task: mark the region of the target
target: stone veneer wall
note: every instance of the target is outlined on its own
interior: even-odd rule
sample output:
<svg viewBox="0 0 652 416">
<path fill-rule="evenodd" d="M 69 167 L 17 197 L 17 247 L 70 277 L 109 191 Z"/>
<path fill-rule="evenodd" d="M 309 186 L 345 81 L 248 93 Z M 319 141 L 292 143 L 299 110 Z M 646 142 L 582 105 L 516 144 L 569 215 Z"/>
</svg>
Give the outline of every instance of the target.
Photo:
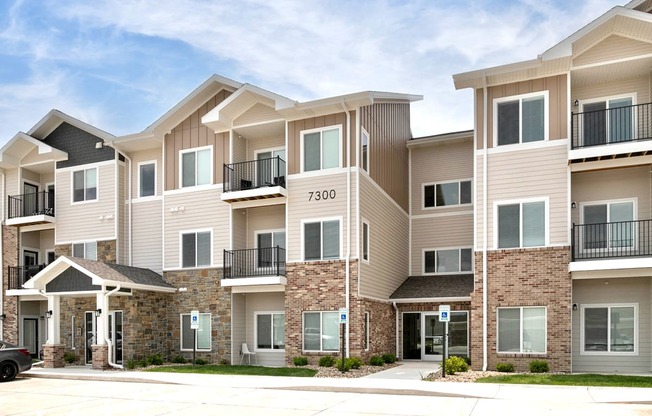
<svg viewBox="0 0 652 416">
<path fill-rule="evenodd" d="M 9 284 L 6 272 L 9 266 L 19 266 L 18 255 L 18 234 L 17 227 L 2 226 L 3 249 L 2 276 L 6 276 L 2 280 L 2 293 L 0 294 L 3 298 L 3 309 L 1 313 L 7 315 L 2 323 L 3 332 L 1 335 L 3 340 L 13 344 L 19 344 L 18 340 L 19 336 L 18 331 L 19 326 L 18 321 L 19 313 L 18 296 L 6 296 L 6 292 Z"/>
<path fill-rule="evenodd" d="M 108 240 L 104 241 L 97 241 L 97 260 L 107 263 L 116 263 L 116 240 Z M 55 245 L 55 257 L 58 257 L 62 255 L 72 256 L 72 244 L 66 244 L 62 245 Z"/>
<path fill-rule="evenodd" d="M 571 372 L 571 305 L 572 283 L 568 268 L 570 257 L 570 247 L 551 247 L 547 248 L 500 250 L 487 252 L 488 276 L 488 329 L 487 334 L 488 370 L 494 370 L 498 362 L 513 363 L 517 371 L 527 371 L 529 362 L 535 360 L 547 360 L 552 371 Z M 497 307 L 547 306 L 547 354 L 525 354 L 497 353 Z M 471 347 L 472 367 L 477 370 L 482 368 L 482 252 L 475 252 L 475 290 L 472 294 L 471 331 Z"/>
</svg>

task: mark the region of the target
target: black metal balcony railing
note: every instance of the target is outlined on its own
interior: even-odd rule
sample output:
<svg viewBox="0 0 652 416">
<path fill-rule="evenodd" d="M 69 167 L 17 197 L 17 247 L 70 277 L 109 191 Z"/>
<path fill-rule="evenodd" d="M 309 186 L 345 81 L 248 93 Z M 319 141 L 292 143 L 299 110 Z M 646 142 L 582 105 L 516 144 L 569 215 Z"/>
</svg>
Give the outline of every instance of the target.
<svg viewBox="0 0 652 416">
<path fill-rule="evenodd" d="M 42 264 L 43 265 L 19 266 L 8 266 L 8 289 L 22 289 L 22 285 L 42 270 L 43 270 L 46 265 Z"/>
<path fill-rule="evenodd" d="M 652 220 L 636 220 L 631 221 L 591 224 L 574 224 L 572 235 L 572 261 L 598 259 L 652 256 Z"/>
<path fill-rule="evenodd" d="M 285 174 L 286 176 L 286 162 L 278 156 L 276 157 L 236 163 L 224 165 L 224 181 L 223 186 L 224 192 L 247 190 L 265 187 L 277 186 L 286 187 Z"/>
<path fill-rule="evenodd" d="M 274 247 L 251 249 L 229 250 L 224 250 L 224 278 L 235 278 L 265 276 L 285 276 L 286 250 L 278 246 Z"/>
<path fill-rule="evenodd" d="M 44 191 L 40 192 L 10 196 L 8 196 L 8 219 L 38 215 L 46 215 L 54 217 L 54 192 Z"/>
<path fill-rule="evenodd" d="M 652 139 L 652 103 L 625 106 L 571 114 L 572 149 L 574 149 L 618 143 L 647 140 Z"/>
</svg>

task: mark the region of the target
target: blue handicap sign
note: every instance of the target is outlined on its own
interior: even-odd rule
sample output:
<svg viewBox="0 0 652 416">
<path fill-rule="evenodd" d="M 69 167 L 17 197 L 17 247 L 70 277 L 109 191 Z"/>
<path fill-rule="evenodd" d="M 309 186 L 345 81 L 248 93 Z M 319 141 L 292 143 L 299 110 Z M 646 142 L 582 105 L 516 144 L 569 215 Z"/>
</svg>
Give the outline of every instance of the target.
<svg viewBox="0 0 652 416">
<path fill-rule="evenodd" d="M 441 319 L 448 319 L 448 312 L 441 312 Z"/>
</svg>

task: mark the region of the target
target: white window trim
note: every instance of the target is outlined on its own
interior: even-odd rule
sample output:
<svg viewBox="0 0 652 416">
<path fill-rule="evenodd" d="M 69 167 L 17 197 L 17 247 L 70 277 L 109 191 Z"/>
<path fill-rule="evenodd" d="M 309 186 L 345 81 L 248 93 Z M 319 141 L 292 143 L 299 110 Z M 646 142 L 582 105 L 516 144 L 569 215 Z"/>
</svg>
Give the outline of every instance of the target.
<svg viewBox="0 0 652 416">
<path fill-rule="evenodd" d="M 88 259 L 91 260 L 97 260 L 97 240 L 86 240 L 84 241 L 75 241 L 70 243 L 71 245 L 71 256 L 74 257 L 74 245 L 77 244 L 83 244 L 84 250 L 84 255 L 80 258 L 87 259 L 86 255 L 87 249 L 87 244 L 95 244 L 96 252 L 96 258 L 94 259 Z"/>
<path fill-rule="evenodd" d="M 205 146 L 197 147 L 187 149 L 183 149 L 179 150 L 178 177 L 179 182 L 178 185 L 178 189 L 185 189 L 199 187 L 203 187 L 210 186 L 214 184 L 214 158 L 213 145 L 209 145 Z M 207 184 L 197 185 L 197 163 L 195 163 L 195 185 L 187 186 L 183 187 L 183 155 L 187 153 L 196 153 L 205 149 L 210 149 L 210 182 Z M 195 156 L 195 162 L 198 160 Z"/>
<path fill-rule="evenodd" d="M 370 145 L 371 138 L 369 132 L 363 127 L 361 127 L 360 146 L 359 150 L 360 152 L 360 169 L 370 175 L 370 155 L 371 143 Z M 367 143 L 366 164 L 367 168 L 365 169 L 363 168 L 364 164 L 363 158 L 364 154 L 362 151 L 363 142 L 363 138 L 366 134 L 367 138 Z"/>
<path fill-rule="evenodd" d="M 84 168 L 70 170 L 70 190 L 71 188 L 70 197 L 71 205 L 80 205 L 99 202 L 100 198 L 100 171 L 99 166 L 92 166 Z M 74 201 L 74 173 L 80 171 L 84 171 L 84 193 L 86 190 L 86 171 L 90 170 L 95 168 L 96 172 L 96 198 L 91 200 Z"/>
<path fill-rule="evenodd" d="M 313 311 L 303 311 L 302 314 L 301 339 L 302 343 L 302 352 L 318 352 L 333 353 L 337 351 L 333 350 L 323 350 L 323 313 L 337 313 L 337 311 L 327 310 L 317 310 Z M 319 313 L 320 317 L 320 329 L 319 327 L 320 335 L 320 350 L 309 350 L 305 348 L 305 313 Z M 339 343 L 338 352 L 341 347 L 341 341 L 338 336 L 338 345 Z"/>
<path fill-rule="evenodd" d="M 455 207 L 467 207 L 473 205 L 473 179 L 471 178 L 462 179 L 445 181 L 422 183 L 421 190 L 421 210 L 432 210 L 449 209 Z M 452 183 L 458 183 L 458 190 L 461 190 L 461 182 L 471 182 L 471 203 L 461 203 L 449 205 L 437 206 L 436 203 L 437 197 L 436 193 L 436 189 L 437 185 L 447 184 Z M 433 185 L 434 189 L 435 206 L 430 207 L 425 207 L 425 187 Z M 461 191 L 459 197 L 461 198 Z"/>
<path fill-rule="evenodd" d="M 285 353 L 285 349 L 262 348 L 258 348 L 258 340 L 257 342 L 258 328 L 257 330 L 258 322 L 257 317 L 260 315 L 272 315 L 272 331 L 273 329 L 273 323 L 274 315 L 283 315 L 285 321 L 285 311 L 255 311 L 254 314 L 254 350 L 257 352 Z M 272 343 L 273 341 L 273 331 L 271 335 L 272 337 Z"/>
<path fill-rule="evenodd" d="M 335 169 L 342 168 L 342 124 L 337 124 L 313 129 L 303 130 L 300 133 L 300 163 L 301 173 L 305 173 L 304 156 L 304 136 L 308 134 L 320 132 L 337 129 L 339 138 L 338 143 L 338 166 L 333 168 L 329 168 L 325 169 L 321 168 L 321 160 L 320 163 L 320 169 L 308 172 L 318 172 L 327 171 L 331 169 Z M 320 155 L 323 160 L 323 155 L 322 151 L 323 149 L 321 145 L 321 138 L 320 141 Z"/>
<path fill-rule="evenodd" d="M 595 356 L 635 356 L 639 355 L 639 325 L 640 327 L 638 310 L 639 304 L 637 303 L 602 303 L 598 304 L 582 304 L 580 307 L 580 355 Z M 611 316 L 610 309 L 619 307 L 632 307 L 634 310 L 634 351 L 624 352 L 598 351 L 585 351 L 585 309 L 596 308 L 608 308 L 608 320 L 607 325 L 608 337 L 607 342 L 608 348 L 610 348 L 611 342 L 611 331 L 610 324 Z"/>
<path fill-rule="evenodd" d="M 637 92 L 626 93 L 626 94 L 592 98 L 581 100 L 579 102 L 579 111 L 584 114 L 584 105 L 601 102 L 605 102 L 607 106 L 607 109 L 609 109 L 608 105 L 609 101 L 620 99 L 631 98 L 633 107 L 637 105 Z M 632 111 L 632 141 L 636 140 L 638 135 L 637 122 L 637 111 Z M 578 130 L 580 141 L 583 142 L 583 123 L 579 123 Z M 605 128 L 608 133 L 608 126 L 609 120 L 607 116 Z M 610 143 L 608 140 L 606 144 Z"/>
<path fill-rule="evenodd" d="M 371 245 L 370 236 L 371 238 L 370 222 L 362 216 L 361 222 L 363 224 L 361 228 L 362 234 L 360 244 L 361 253 L 360 258 L 363 263 L 368 264 L 370 263 L 371 255 L 370 256 L 371 249 Z M 364 232 L 365 228 L 364 225 L 368 226 L 367 227 L 367 259 L 364 258 L 364 236 L 365 238 Z"/>
<path fill-rule="evenodd" d="M 469 274 L 474 272 L 474 251 L 472 246 L 458 246 L 456 247 L 449 247 L 427 248 L 422 249 L 422 263 L 421 261 L 422 269 L 422 275 L 426 276 L 433 275 L 454 275 Z M 436 251 L 456 250 L 460 251 L 460 263 L 459 265 L 461 270 L 461 249 L 471 249 L 471 259 L 472 259 L 470 271 L 448 272 L 426 272 L 425 257 L 426 252 Z M 435 264 L 435 268 L 437 268 L 437 264 Z"/>
<path fill-rule="evenodd" d="M 493 244 L 495 250 L 528 249 L 542 247 L 546 247 L 550 245 L 549 238 L 549 197 L 526 198 L 522 199 L 493 201 Z M 522 204 L 527 203 L 531 203 L 534 202 L 544 202 L 544 246 L 533 246 L 523 247 L 522 244 L 523 237 L 522 216 Z M 513 204 L 520 204 L 519 214 L 520 216 L 519 221 L 520 243 L 519 247 L 499 248 L 498 243 L 499 238 L 498 233 L 498 206 L 511 205 Z"/>
<path fill-rule="evenodd" d="M 287 234 L 286 229 L 282 228 L 282 229 L 260 230 L 255 230 L 254 233 L 254 248 L 258 250 L 258 235 L 261 234 L 272 234 L 272 238 L 274 238 L 272 233 L 277 233 L 282 232 L 285 234 L 286 240 L 286 247 L 287 245 Z M 258 268 L 258 264 L 257 255 L 258 255 L 256 252 L 256 268 Z M 277 259 L 274 255 L 275 266 L 277 262 L 278 264 L 278 257 Z M 287 258 L 287 249 L 283 248 L 286 252 L 286 260 Z M 272 246 L 275 247 L 277 246 Z"/>
<path fill-rule="evenodd" d="M 272 153 L 280 150 L 284 150 L 285 152 L 285 147 L 283 146 L 276 146 L 278 147 L 267 148 L 255 149 L 254 152 L 254 160 L 258 160 L 258 154 L 263 153 L 270 152 Z M 287 157 L 287 151 L 286 153 L 286 159 Z"/>
<path fill-rule="evenodd" d="M 138 182 L 137 184 L 138 194 L 137 198 L 155 198 L 158 194 L 158 173 L 157 166 L 158 168 L 157 160 L 151 160 L 139 162 L 137 166 L 138 172 Z M 142 196 L 142 190 L 141 186 L 142 182 L 141 173 L 141 166 L 150 164 L 154 164 L 154 195 Z"/>
<path fill-rule="evenodd" d="M 516 148 L 523 145 L 528 145 L 532 143 L 536 143 L 547 142 L 549 139 L 549 91 L 547 90 L 498 98 L 493 99 L 493 127 L 492 148 Z M 522 99 L 537 97 L 542 95 L 544 98 L 544 136 L 543 140 L 539 141 L 523 143 L 522 138 Z M 506 145 L 498 145 L 498 104 L 518 100 L 519 102 L 519 142 L 514 144 Z"/>
<path fill-rule="evenodd" d="M 213 267 L 214 261 L 213 255 L 214 249 L 213 232 L 213 228 L 205 228 L 201 229 L 195 229 L 185 230 L 179 231 L 179 269 L 186 270 L 200 269 L 204 269 Z M 183 267 L 183 234 L 193 234 L 202 233 L 204 232 L 210 232 L 210 264 L 206 265 L 191 267 Z M 196 257 L 197 253 L 195 253 L 195 265 L 196 263 Z M 195 240 L 196 242 L 196 235 Z"/>
<path fill-rule="evenodd" d="M 179 346 L 181 351 L 193 351 L 192 347 L 191 349 L 183 348 L 183 316 L 190 316 L 190 313 L 180 313 L 180 336 L 179 340 L 180 342 Z M 209 349 L 203 349 L 197 348 L 196 351 L 201 352 L 208 352 L 212 351 L 212 335 L 209 336 Z M 210 327 L 212 332 L 212 313 L 208 312 L 199 312 L 200 320 L 202 315 L 208 315 L 209 321 L 211 323 Z M 195 336 L 196 338 L 198 335 L 198 330 Z M 197 339 L 195 338 L 195 344 Z"/>
<path fill-rule="evenodd" d="M 343 258 L 343 239 L 344 231 L 343 216 L 337 216 L 335 217 L 325 217 L 310 219 L 301 219 L 301 256 L 302 262 L 313 262 L 320 261 L 337 260 Z M 317 260 L 305 260 L 305 224 L 318 222 L 322 223 L 322 231 L 323 229 L 323 222 L 331 221 L 335 221 L 335 220 L 339 221 L 339 259 L 323 259 L 323 234 L 322 232 L 321 253 L 321 258 Z"/>
<path fill-rule="evenodd" d="M 580 202 L 580 224 L 585 225 L 584 212 L 585 207 L 590 206 L 607 205 L 609 214 L 610 214 L 610 209 L 609 205 L 612 204 L 632 202 L 633 206 L 633 221 L 638 221 L 638 197 L 628 198 L 598 201 L 590 201 Z M 584 249 L 583 233 L 579 232 L 579 245 L 581 252 L 585 253 L 596 252 L 603 252 L 622 249 L 624 247 L 611 247 L 591 249 Z M 625 248 L 630 248 L 634 250 L 638 250 L 638 229 L 634 226 L 632 240 L 635 245 Z M 608 221 L 609 224 L 611 221 Z"/>
<path fill-rule="evenodd" d="M 496 351 L 498 354 L 533 355 L 542 355 L 547 354 L 547 336 L 548 334 L 547 329 L 548 325 L 547 312 L 547 306 L 505 306 L 505 307 L 496 307 Z M 544 328 L 544 340 L 545 344 L 543 352 L 537 351 L 522 351 L 523 347 L 523 309 L 539 309 L 544 308 L 544 317 L 545 321 Z M 510 351 L 499 351 L 499 309 L 519 309 L 520 313 L 519 320 L 519 346 L 520 352 Z"/>
<path fill-rule="evenodd" d="M 370 312 L 365 310 L 364 315 L 364 319 L 366 331 L 363 335 L 365 338 L 366 342 L 364 350 L 369 352 L 370 348 L 370 335 L 371 331 L 370 324 Z"/>
</svg>

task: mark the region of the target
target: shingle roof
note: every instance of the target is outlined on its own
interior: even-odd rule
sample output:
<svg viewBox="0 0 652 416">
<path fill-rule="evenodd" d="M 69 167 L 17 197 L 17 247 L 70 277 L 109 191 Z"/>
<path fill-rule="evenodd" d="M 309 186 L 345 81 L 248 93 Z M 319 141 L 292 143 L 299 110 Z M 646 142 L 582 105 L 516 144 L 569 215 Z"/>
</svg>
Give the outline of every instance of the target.
<svg viewBox="0 0 652 416">
<path fill-rule="evenodd" d="M 131 283 L 142 285 L 153 286 L 168 288 L 174 288 L 165 281 L 161 275 L 149 269 L 97 261 L 73 257 L 66 256 L 67 259 L 77 264 L 88 271 L 98 276 L 103 279 L 116 282 Z"/>
<path fill-rule="evenodd" d="M 473 274 L 465 274 L 463 275 L 449 275 L 427 276 L 410 276 L 389 298 L 395 300 L 406 299 L 435 298 L 469 297 L 474 287 L 474 279 Z"/>
</svg>

